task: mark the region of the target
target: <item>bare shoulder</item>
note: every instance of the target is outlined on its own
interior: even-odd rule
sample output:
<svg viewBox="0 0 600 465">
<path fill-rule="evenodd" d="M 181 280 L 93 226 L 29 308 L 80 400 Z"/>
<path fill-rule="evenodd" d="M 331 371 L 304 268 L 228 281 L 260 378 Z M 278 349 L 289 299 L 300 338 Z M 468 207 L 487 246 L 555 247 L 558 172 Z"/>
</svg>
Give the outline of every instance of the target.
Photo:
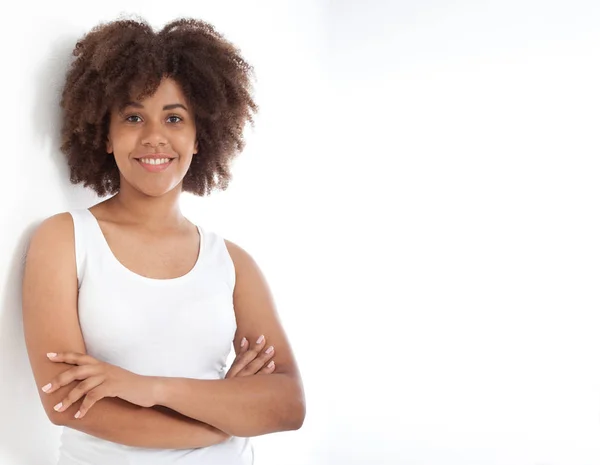
<svg viewBox="0 0 600 465">
<path fill-rule="evenodd" d="M 229 240 L 224 239 L 228 251 L 234 264 L 236 278 L 233 296 L 235 309 L 239 320 L 250 314 L 254 314 L 258 311 L 271 313 L 275 313 L 275 307 L 269 286 L 263 274 L 254 259 L 244 248 Z"/>
<path fill-rule="evenodd" d="M 224 239 L 225 244 L 234 264 L 237 272 L 247 268 L 258 268 L 256 263 L 252 256 L 243 248 L 237 244 L 229 240 Z"/>
<path fill-rule="evenodd" d="M 30 240 L 28 251 L 28 255 L 33 252 L 37 252 L 40 249 L 53 249 L 47 252 L 63 250 L 67 247 L 72 247 L 74 242 L 73 220 L 71 216 L 68 212 L 63 212 L 44 219 L 36 228 Z"/>
<path fill-rule="evenodd" d="M 45 261 L 52 260 L 61 257 L 60 264 L 65 264 L 64 259 L 68 259 L 74 252 L 74 235 L 73 220 L 71 216 L 68 212 L 64 212 L 49 217 L 42 221 L 36 228 L 30 240 L 27 252 L 26 258 L 28 262 L 41 260 Z"/>
<path fill-rule="evenodd" d="M 234 242 L 224 239 L 228 251 L 234 264 L 236 280 L 236 284 L 234 290 L 234 296 L 240 300 L 243 295 L 251 295 L 255 298 L 259 296 L 264 299 L 272 301 L 271 291 L 265 275 L 252 255 L 246 250 Z M 275 303 L 270 303 L 273 307 Z"/>
<path fill-rule="evenodd" d="M 45 219 L 38 225 L 32 237 L 39 241 L 42 241 L 50 239 L 62 242 L 70 238 L 73 239 L 73 220 L 71 214 L 66 212 L 56 214 Z"/>
</svg>

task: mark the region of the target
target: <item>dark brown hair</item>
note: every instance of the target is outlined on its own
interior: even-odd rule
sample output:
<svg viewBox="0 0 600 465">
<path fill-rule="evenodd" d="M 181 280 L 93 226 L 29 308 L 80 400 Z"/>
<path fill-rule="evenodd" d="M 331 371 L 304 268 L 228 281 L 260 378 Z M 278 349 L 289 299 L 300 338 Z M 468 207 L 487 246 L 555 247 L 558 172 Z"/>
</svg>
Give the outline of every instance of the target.
<svg viewBox="0 0 600 465">
<path fill-rule="evenodd" d="M 241 56 L 238 48 L 229 42 L 208 23 L 195 19 L 178 19 L 169 23 L 157 33 L 143 20 L 120 20 L 98 25 L 78 41 L 73 52 L 75 58 L 68 71 L 60 105 L 63 110 L 63 117 L 61 150 L 67 156 L 71 181 L 91 188 L 100 196 L 118 193 L 120 181 L 119 173 L 114 157 L 105 151 L 111 107 L 132 100 L 141 100 L 155 92 L 163 77 L 171 77 L 180 85 L 195 117 L 198 150 L 183 181 L 183 190 L 201 196 L 207 195 L 215 188 L 226 190 L 231 178 L 230 162 L 244 147 L 243 131 L 247 122 L 254 123 L 253 115 L 259 109 L 253 100 L 251 78 L 254 70 Z"/>
</svg>

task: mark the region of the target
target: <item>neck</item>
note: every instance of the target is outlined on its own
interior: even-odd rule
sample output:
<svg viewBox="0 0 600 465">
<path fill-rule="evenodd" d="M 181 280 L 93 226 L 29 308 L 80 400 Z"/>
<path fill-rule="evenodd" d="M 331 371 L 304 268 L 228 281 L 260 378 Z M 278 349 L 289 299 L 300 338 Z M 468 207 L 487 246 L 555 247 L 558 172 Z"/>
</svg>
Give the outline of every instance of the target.
<svg viewBox="0 0 600 465">
<path fill-rule="evenodd" d="M 122 183 L 120 192 L 111 198 L 108 202 L 114 215 L 127 223 L 142 226 L 147 229 L 153 231 L 165 231 L 179 228 L 186 221 L 180 209 L 179 200 L 181 192 L 181 185 L 175 188 L 166 194 L 158 197 L 148 196 Z"/>
</svg>

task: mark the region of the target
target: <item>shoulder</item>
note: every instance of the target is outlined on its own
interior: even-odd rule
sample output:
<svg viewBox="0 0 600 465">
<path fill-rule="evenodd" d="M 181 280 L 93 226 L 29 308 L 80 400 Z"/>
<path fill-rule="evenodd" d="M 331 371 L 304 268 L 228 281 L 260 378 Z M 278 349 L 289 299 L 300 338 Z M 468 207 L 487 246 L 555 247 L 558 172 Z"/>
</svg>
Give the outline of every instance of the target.
<svg viewBox="0 0 600 465">
<path fill-rule="evenodd" d="M 235 243 L 227 239 L 223 238 L 225 244 L 228 251 L 232 257 L 233 258 L 237 259 L 242 258 L 245 256 L 249 256 L 248 252 L 245 251 L 242 247 Z"/>
<path fill-rule="evenodd" d="M 49 217 L 43 220 L 36 228 L 33 237 L 36 237 L 58 239 L 65 238 L 65 236 L 73 235 L 73 220 L 72 215 L 68 212 L 62 212 Z"/>
<path fill-rule="evenodd" d="M 25 263 L 23 279 L 23 288 L 24 296 L 27 295 L 30 303 L 32 298 L 41 300 L 64 293 L 72 296 L 77 288 L 77 280 L 76 259 L 74 243 L 74 231 L 72 218 L 69 213 L 61 213 L 45 219 L 37 227 L 31 236 L 25 257 Z"/>
<path fill-rule="evenodd" d="M 227 249 L 235 266 L 236 270 L 236 274 L 248 270 L 258 270 L 258 266 L 256 262 L 252 256 L 243 248 L 237 244 L 227 239 L 223 239 L 225 243 Z"/>
<path fill-rule="evenodd" d="M 56 254 L 72 248 L 74 241 L 73 219 L 70 213 L 65 212 L 56 214 L 45 219 L 36 227 L 31 237 L 29 245 L 29 253 L 40 253 L 42 250 L 49 254 Z"/>
<path fill-rule="evenodd" d="M 235 274 L 234 298 L 238 302 L 246 300 L 247 298 L 263 300 L 270 299 L 270 289 L 266 278 L 263 272 L 253 257 L 245 249 L 229 240 L 224 240 L 234 265 Z"/>
</svg>

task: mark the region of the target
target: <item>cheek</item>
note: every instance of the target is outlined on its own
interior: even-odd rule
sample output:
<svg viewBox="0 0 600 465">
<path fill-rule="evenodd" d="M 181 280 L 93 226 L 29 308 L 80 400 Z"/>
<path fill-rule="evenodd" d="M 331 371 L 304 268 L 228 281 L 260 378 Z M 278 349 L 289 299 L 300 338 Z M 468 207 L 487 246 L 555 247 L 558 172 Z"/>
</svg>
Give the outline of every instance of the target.
<svg viewBox="0 0 600 465">
<path fill-rule="evenodd" d="M 181 131 L 177 136 L 178 145 L 183 148 L 184 147 L 187 149 L 193 149 L 195 145 L 196 137 L 196 131 L 192 130 Z"/>
<path fill-rule="evenodd" d="M 125 161 L 129 158 L 130 154 L 134 152 L 136 145 L 136 141 L 135 137 L 127 136 L 118 136 L 112 140 L 113 155 L 118 164 L 121 161 Z"/>
<path fill-rule="evenodd" d="M 129 131 L 116 131 L 112 138 L 113 146 L 116 148 L 129 148 L 132 144 L 135 145 L 136 140 L 136 136 L 133 132 Z"/>
</svg>

